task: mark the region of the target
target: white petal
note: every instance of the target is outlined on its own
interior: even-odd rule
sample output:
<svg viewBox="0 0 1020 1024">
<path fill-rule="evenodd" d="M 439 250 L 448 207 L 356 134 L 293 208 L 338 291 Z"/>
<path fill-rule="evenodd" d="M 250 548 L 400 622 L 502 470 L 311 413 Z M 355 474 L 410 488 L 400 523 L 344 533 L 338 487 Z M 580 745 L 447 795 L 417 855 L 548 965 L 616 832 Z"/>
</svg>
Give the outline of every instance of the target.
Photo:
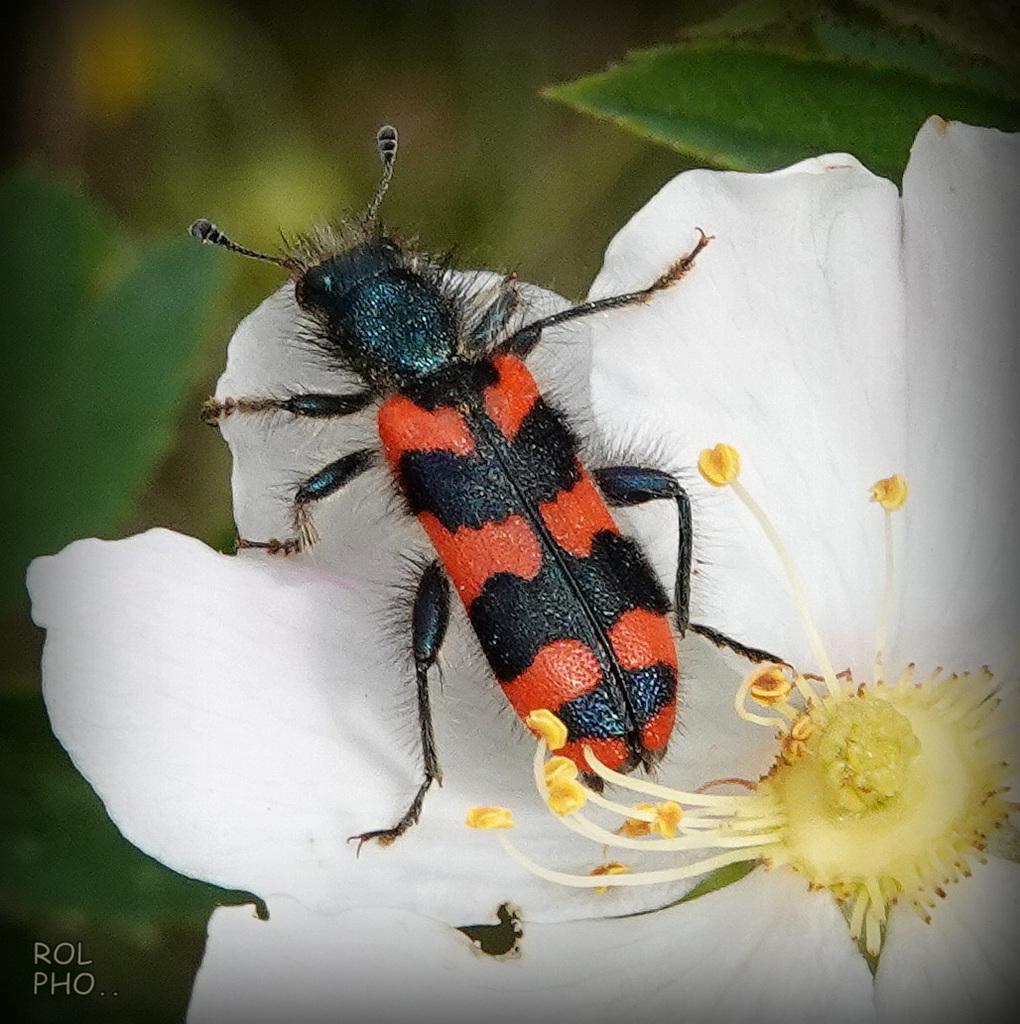
<svg viewBox="0 0 1020 1024">
<path fill-rule="evenodd" d="M 467 938 L 450 927 L 402 910 L 357 910 L 334 916 L 311 913 L 286 898 L 272 902 L 269 921 L 259 921 L 250 907 L 219 908 L 211 918 L 205 956 L 197 977 L 188 1016 L 189 1024 L 217 1024 L 291 1021 L 295 1024 L 347 1020 L 361 1022 L 422 1021 L 443 1019 L 434 1013 L 448 991 L 452 1005 L 457 1005 L 455 960 L 478 955 Z"/>
<path fill-rule="evenodd" d="M 523 1020 L 554 1020 L 569 1024 L 615 1024 L 622 1019 L 683 1019 L 738 1024 L 772 1020 L 854 1022 L 873 1020 L 870 974 L 847 936 L 844 922 L 827 896 L 809 893 L 791 874 L 761 880 L 758 872 L 739 884 L 686 906 L 634 918 L 544 925 L 522 922 L 517 955 L 498 959 L 481 954 L 453 929 L 405 913 L 360 911 L 333 917 L 309 914 L 283 900 L 273 904 L 269 922 L 258 922 L 248 908 L 223 908 L 213 916 L 205 959 L 196 983 L 189 1022 L 290 1019 L 299 1024 L 344 1016 L 353 1020 L 486 1021 L 515 1024 Z"/>
<path fill-rule="evenodd" d="M 189 537 L 158 530 L 121 542 L 82 541 L 32 565 L 29 582 L 36 622 L 48 630 L 43 662 L 44 692 L 54 731 L 84 775 L 100 793 L 114 821 L 132 842 L 181 872 L 262 895 L 290 891 L 314 902 L 335 902 L 344 875 L 356 865 L 347 837 L 361 823 L 375 822 L 400 792 L 379 765 L 364 774 L 358 750 L 382 748 L 383 737 L 368 738 L 359 749 L 346 723 L 349 712 L 368 707 L 374 690 L 393 691 L 395 673 L 384 674 L 370 648 L 353 642 L 338 625 L 339 611 L 354 614 L 365 598 L 347 582 L 317 579 L 283 565 L 272 571 L 214 553 Z M 382 729 L 378 715 L 364 714 L 363 730 Z"/>
<path fill-rule="evenodd" d="M 882 1021 L 923 1020 L 936 1024 L 1014 1019 L 1020 996 L 1020 865 L 992 858 L 987 864 L 976 866 L 972 877 L 947 888 L 947 897 L 933 909 L 931 925 L 906 910 L 893 913 L 876 980 L 876 999 Z"/>
<path fill-rule="evenodd" d="M 826 895 L 808 892 L 802 880 L 786 872 L 765 875 L 760 869 L 739 883 L 686 905 L 646 917 L 525 929 L 520 972 L 530 988 L 550 985 L 562 963 L 571 964 L 577 989 L 570 1002 L 580 1007 L 575 1020 L 677 1019 L 736 1024 L 766 1021 L 869 1021 L 873 1016 L 870 975 L 848 938 L 842 918 Z"/>
<path fill-rule="evenodd" d="M 909 453 L 905 471 L 911 490 L 903 576 L 906 589 L 901 636 L 904 659 L 928 658 L 955 671 L 996 663 L 1013 653 L 1020 629 L 1018 610 L 1020 554 L 1016 525 L 1020 517 L 1020 344 L 1020 290 L 1016 287 L 1020 266 L 1020 136 L 930 118 L 917 137 L 904 178 L 905 254 L 908 308 Z"/>
<path fill-rule="evenodd" d="M 695 243 L 697 226 L 715 237 L 685 279 L 639 306 L 605 314 L 597 328 L 594 357 L 593 402 L 604 430 L 617 439 L 631 437 L 666 450 L 692 494 L 698 575 L 694 584 L 695 618 L 753 645 L 773 650 L 807 669 L 817 667 L 790 599 L 788 583 L 762 533 L 729 491 L 709 488 L 694 470 L 700 451 L 723 441 L 736 447 L 744 458 L 742 480 L 765 507 L 794 557 L 812 611 L 838 668 L 869 658 L 881 585 L 881 517 L 867 501 L 870 485 L 902 464 L 902 288 L 899 263 L 900 213 L 895 186 L 870 174 L 851 157 L 839 155 L 814 159 L 773 175 L 689 171 L 670 182 L 613 240 L 591 294 L 594 298 L 646 286 Z"/>
<path fill-rule="evenodd" d="M 411 668 L 384 628 L 389 592 L 352 579 L 327 576 L 288 560 L 256 561 L 219 555 L 190 539 L 158 529 L 125 542 L 83 541 L 33 565 L 30 578 L 36 621 L 47 629 L 43 688 L 55 732 L 127 838 L 177 871 L 267 898 L 285 892 L 318 909 L 370 906 L 413 907 L 455 924 L 488 916 L 506 898 L 526 906 L 535 920 L 620 913 L 663 902 L 662 892 L 596 894 L 550 886 L 508 859 L 491 836 L 466 829 L 465 812 L 475 804 L 511 804 L 523 847 L 543 862 L 588 871 L 602 856 L 585 841 L 566 841 L 535 793 L 530 771 L 534 743 L 503 705 L 501 695 L 461 635 L 445 664 L 449 669 L 432 699 L 445 785 L 429 793 L 421 821 L 389 849 L 367 845 L 358 857 L 349 835 L 392 824 L 407 806 L 420 778 Z M 462 616 L 453 631 L 467 632 Z"/>
</svg>

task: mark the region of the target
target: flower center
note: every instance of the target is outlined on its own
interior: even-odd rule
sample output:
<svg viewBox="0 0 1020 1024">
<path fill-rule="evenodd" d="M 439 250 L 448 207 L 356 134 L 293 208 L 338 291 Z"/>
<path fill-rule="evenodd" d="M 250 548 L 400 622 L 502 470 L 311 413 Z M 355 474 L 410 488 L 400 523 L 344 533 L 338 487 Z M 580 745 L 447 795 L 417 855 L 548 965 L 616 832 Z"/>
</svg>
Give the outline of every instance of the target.
<svg viewBox="0 0 1020 1024">
<path fill-rule="evenodd" d="M 921 747 L 908 719 L 887 701 L 862 701 L 841 703 L 835 710 L 816 745 L 808 740 L 808 751 L 817 753 L 817 764 L 822 770 L 823 791 L 829 808 L 837 816 L 878 810 L 901 794 L 908 779 L 911 766 Z"/>
<path fill-rule="evenodd" d="M 807 710 L 796 717 L 781 742 L 782 755 L 757 788 L 759 793 L 772 796 L 786 817 L 780 843 L 765 854 L 770 866 L 787 865 L 805 876 L 814 888 L 828 889 L 848 910 L 852 932 L 872 955 L 878 952 L 889 906 L 904 900 L 927 919 L 928 909 L 966 870 L 967 857 L 980 856 L 987 834 L 1009 811 L 1002 797 L 1007 769 L 996 731 L 995 679 L 988 671 L 927 681 L 922 687 L 913 683 L 909 668 L 893 685 L 854 686 L 850 676 L 841 677 L 841 690 L 809 701 Z"/>
<path fill-rule="evenodd" d="M 665 802 L 625 806 L 583 787 L 570 760 L 544 755 L 564 744 L 567 730 L 548 712 L 538 712 L 527 724 L 541 737 L 535 763 L 535 784 L 551 812 L 569 829 L 608 847 L 677 854 L 681 863 L 667 869 L 635 872 L 615 861 L 582 875 L 550 870 L 529 860 L 502 835 L 501 841 L 510 854 L 538 875 L 563 884 L 597 889 L 664 882 L 731 870 L 734 864 L 757 860 L 771 867 L 787 866 L 803 875 L 814 890 L 828 890 L 844 908 L 853 937 L 871 957 L 878 955 L 890 906 L 903 901 L 925 918 L 948 884 L 969 874 L 968 858 L 980 858 L 988 834 L 1012 808 L 1003 798 L 1016 729 L 1014 701 L 1006 723 L 998 713 L 1003 676 L 987 670 L 946 677 L 940 669 L 916 683 L 913 664 L 891 681 L 883 668 L 883 650 L 893 582 L 891 515 L 907 501 L 907 485 L 899 475 L 876 483 L 871 496 L 885 511 L 885 592 L 880 613 L 872 679 L 858 683 L 849 672 L 836 673 L 811 618 L 793 564 L 769 519 L 739 482 L 740 456 L 726 445 L 702 454 L 701 473 L 715 486 L 730 486 L 759 522 L 789 576 L 797 608 L 821 675 L 808 677 L 783 664 L 759 665 L 744 681 L 736 694 L 735 710 L 743 719 L 778 730 L 779 753 L 769 773 L 742 794 L 689 793 L 610 771 L 586 748 L 587 762 L 606 782 Z M 582 812 L 589 804 L 627 819 L 612 831 Z M 750 710 L 748 700 L 771 714 Z"/>
</svg>

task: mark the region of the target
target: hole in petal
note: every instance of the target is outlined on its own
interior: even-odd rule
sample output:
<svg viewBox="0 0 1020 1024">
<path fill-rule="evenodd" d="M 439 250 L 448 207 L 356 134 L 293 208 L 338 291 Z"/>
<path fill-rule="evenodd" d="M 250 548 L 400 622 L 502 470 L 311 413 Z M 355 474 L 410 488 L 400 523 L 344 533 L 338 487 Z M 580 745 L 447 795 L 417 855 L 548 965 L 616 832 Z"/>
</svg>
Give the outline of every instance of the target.
<svg viewBox="0 0 1020 1024">
<path fill-rule="evenodd" d="M 520 954 L 519 942 L 523 934 L 517 911 L 512 909 L 509 904 L 502 904 L 496 909 L 497 924 L 482 924 L 461 926 L 457 929 L 469 938 L 479 951 L 496 958 L 512 957 Z"/>
</svg>

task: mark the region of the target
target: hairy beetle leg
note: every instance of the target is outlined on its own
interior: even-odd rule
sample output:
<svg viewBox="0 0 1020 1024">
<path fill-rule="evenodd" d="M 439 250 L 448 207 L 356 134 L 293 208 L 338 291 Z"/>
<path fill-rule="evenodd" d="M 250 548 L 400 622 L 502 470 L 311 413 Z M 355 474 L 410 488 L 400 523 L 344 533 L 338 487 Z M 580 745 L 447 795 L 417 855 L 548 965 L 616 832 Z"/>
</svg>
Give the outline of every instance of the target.
<svg viewBox="0 0 1020 1024">
<path fill-rule="evenodd" d="M 253 541 L 242 538 L 238 538 L 236 542 L 236 549 L 255 549 L 262 550 L 271 555 L 281 554 L 285 556 L 298 553 L 302 548 L 302 540 L 296 537 L 281 541 L 275 538 L 265 541 Z"/>
<path fill-rule="evenodd" d="M 598 313 L 646 302 L 656 293 L 671 286 L 683 278 L 694 265 L 697 257 L 714 237 L 706 234 L 701 228 L 696 228 L 700 237 L 692 250 L 672 263 L 667 270 L 646 287 L 634 292 L 624 293 L 584 302 L 526 325 L 499 346 L 501 351 L 511 352 L 523 358 L 527 356 L 537 344 L 544 329 L 572 320 Z"/>
<path fill-rule="evenodd" d="M 621 507 L 639 505 L 653 500 L 672 499 L 676 502 L 678 517 L 678 550 L 677 569 L 674 588 L 674 613 L 679 634 L 683 638 L 689 622 L 690 580 L 692 569 L 692 525 L 690 503 L 687 493 L 676 478 L 663 471 L 645 467 L 615 466 L 595 470 L 593 474 L 610 505 Z"/>
<path fill-rule="evenodd" d="M 781 665 L 790 665 L 786 660 L 765 650 L 748 646 L 712 627 L 701 624 L 690 623 L 689 627 L 691 631 L 704 637 L 718 647 L 728 649 L 746 659 L 756 663 L 772 662 Z"/>
<path fill-rule="evenodd" d="M 220 419 L 226 418 L 236 413 L 260 413 L 276 410 L 288 412 L 296 416 L 308 418 L 331 418 L 347 416 L 363 410 L 376 398 L 375 392 L 369 389 L 345 394 L 332 394 L 312 393 L 293 395 L 282 399 L 264 396 L 228 397 L 221 400 L 210 398 L 204 403 L 200 414 L 203 422 L 209 425 L 216 425 Z"/>
<path fill-rule="evenodd" d="M 449 583 L 440 563 L 437 559 L 425 567 L 418 584 L 412 611 L 412 650 L 415 668 L 417 697 L 424 777 L 409 807 L 396 824 L 389 828 L 370 831 L 349 837 L 349 841 L 357 841 L 359 851 L 366 842 L 373 839 L 384 845 L 390 844 L 419 820 L 424 798 L 433 783 L 441 785 L 442 778 L 439 766 L 431 714 L 428 672 L 435 664 L 447 630 L 450 608 Z"/>
<path fill-rule="evenodd" d="M 295 536 L 282 541 L 274 538 L 266 541 L 255 541 L 240 539 L 237 544 L 238 548 L 265 550 L 269 554 L 294 554 L 314 545 L 319 537 L 312 522 L 310 509 L 311 505 L 332 495 L 373 465 L 376 460 L 376 452 L 372 449 L 359 449 L 334 461 L 318 471 L 298 486 L 295 492 L 291 512 Z"/>
<path fill-rule="evenodd" d="M 644 467 L 616 466 L 595 470 L 593 474 L 610 504 L 617 506 L 632 506 L 658 499 L 674 499 L 677 505 L 679 534 L 677 571 L 675 583 L 674 601 L 676 622 L 681 639 L 688 629 L 704 637 L 718 647 L 728 649 L 753 662 L 773 662 L 786 665 L 785 660 L 762 649 L 752 647 L 732 638 L 713 627 L 689 622 L 690 581 L 692 566 L 691 540 L 693 533 L 690 501 L 684 489 L 676 478 L 662 471 Z"/>
</svg>

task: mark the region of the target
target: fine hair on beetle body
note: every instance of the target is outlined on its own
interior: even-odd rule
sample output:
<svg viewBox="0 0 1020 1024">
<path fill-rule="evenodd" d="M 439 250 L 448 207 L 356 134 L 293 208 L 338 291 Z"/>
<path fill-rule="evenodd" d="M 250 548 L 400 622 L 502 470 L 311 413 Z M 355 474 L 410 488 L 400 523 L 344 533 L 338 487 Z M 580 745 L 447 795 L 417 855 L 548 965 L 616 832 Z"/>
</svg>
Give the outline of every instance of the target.
<svg viewBox="0 0 1020 1024">
<path fill-rule="evenodd" d="M 711 239 L 692 224 L 692 247 L 641 290 L 584 302 L 535 317 L 527 288 L 514 275 L 455 272 L 450 257 L 434 257 L 385 234 L 375 216 L 390 180 L 397 149 L 397 131 L 385 125 L 376 138 L 384 169 L 378 189 L 361 219 L 301 236 L 282 256 L 263 255 L 233 242 L 208 220 L 195 221 L 190 232 L 204 242 L 277 265 L 291 274 L 300 322 L 296 339 L 310 341 L 337 374 L 337 390 L 277 395 L 239 395 L 209 401 L 202 414 L 208 423 L 239 414 L 277 410 L 298 419 L 331 420 L 373 410 L 376 428 L 375 443 L 336 456 L 292 487 L 290 536 L 239 539 L 238 546 L 286 556 L 317 542 L 314 509 L 373 467 L 388 465 L 392 489 L 428 536 L 434 552 L 414 567 L 404 626 L 410 637 L 423 777 L 408 807 L 393 825 L 360 833 L 352 840 L 391 843 L 418 820 L 429 788 L 441 782 L 440 760 L 432 725 L 432 689 L 456 594 L 507 703 L 523 722 L 539 708 L 553 712 L 567 727 L 567 742 L 559 753 L 573 760 L 590 784 L 600 786 L 586 759 L 589 748 L 605 765 L 622 772 L 651 768 L 662 758 L 673 735 L 681 673 L 676 643 L 689 629 L 754 660 L 780 660 L 689 620 L 693 528 L 690 500 L 676 473 L 655 464 L 626 462 L 588 470 L 580 457 L 583 445 L 572 424 L 540 388 L 526 362 L 547 329 L 650 300 L 685 277 Z M 671 505 L 677 520 L 676 572 L 671 594 L 662 585 L 640 545 L 620 529 L 609 510 L 654 502 Z"/>
</svg>

